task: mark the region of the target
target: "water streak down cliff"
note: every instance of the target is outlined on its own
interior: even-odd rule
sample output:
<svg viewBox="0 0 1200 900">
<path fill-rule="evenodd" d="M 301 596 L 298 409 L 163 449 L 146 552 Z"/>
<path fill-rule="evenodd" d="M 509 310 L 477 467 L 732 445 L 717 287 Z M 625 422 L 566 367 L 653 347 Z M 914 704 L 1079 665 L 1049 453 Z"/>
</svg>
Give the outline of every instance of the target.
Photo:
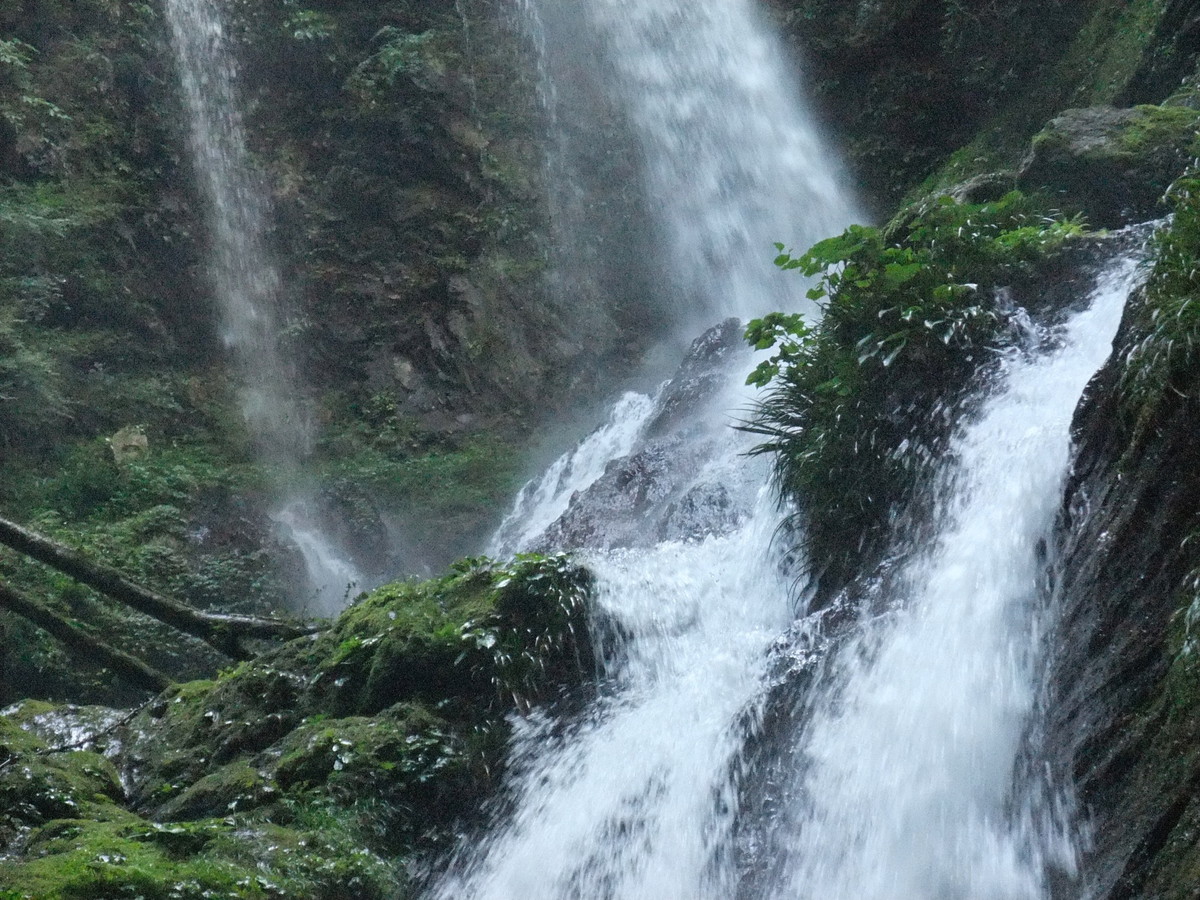
<svg viewBox="0 0 1200 900">
<path fill-rule="evenodd" d="M 264 460 L 278 475 L 282 500 L 273 517 L 281 527 L 282 537 L 293 541 L 304 556 L 317 612 L 331 614 L 343 606 L 348 589 L 360 579 L 321 533 L 319 514 L 311 500 L 295 493 L 300 464 L 311 449 L 314 428 L 307 414 L 294 362 L 284 348 L 282 335 L 287 323 L 286 286 L 270 247 L 271 209 L 268 186 L 252 162 L 238 94 L 236 57 L 218 4 L 209 0 L 168 0 L 166 8 L 189 125 L 189 145 L 209 228 L 208 273 L 220 311 L 223 342 L 230 353 L 241 389 L 242 412 Z"/>
</svg>

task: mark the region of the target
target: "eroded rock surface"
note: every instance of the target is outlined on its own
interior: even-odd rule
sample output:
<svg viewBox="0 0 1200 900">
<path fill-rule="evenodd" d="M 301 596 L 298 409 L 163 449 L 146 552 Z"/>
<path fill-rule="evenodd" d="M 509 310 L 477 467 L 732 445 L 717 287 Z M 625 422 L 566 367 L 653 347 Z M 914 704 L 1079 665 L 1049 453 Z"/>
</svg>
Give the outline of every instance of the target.
<svg viewBox="0 0 1200 900">
<path fill-rule="evenodd" d="M 1191 536 L 1200 522 L 1200 450 L 1195 440 L 1196 400 L 1176 395 L 1161 406 L 1149 427 L 1134 431 L 1119 405 L 1117 385 L 1129 338 L 1127 313 L 1114 358 L 1091 383 L 1075 424 L 1080 453 L 1065 502 L 1065 542 L 1058 566 L 1063 617 L 1054 636 L 1048 740 L 1059 779 L 1077 785 L 1081 818 L 1090 822 L 1092 839 L 1082 858 L 1087 897 L 1106 900 L 1194 897 L 1200 868 L 1200 669 L 1193 632 L 1195 575 L 1200 556 Z M 1065 877 L 1055 890 L 1059 898 L 1078 898 L 1081 885 Z"/>
<path fill-rule="evenodd" d="M 643 438 L 632 453 L 609 464 L 603 475 L 587 489 L 575 495 L 565 513 L 547 529 L 539 545 L 544 548 L 578 548 L 601 549 L 648 545 L 669 539 L 686 540 L 727 533 L 744 522 L 762 479 L 753 477 L 759 468 L 742 459 L 734 467 L 711 463 L 731 455 L 716 449 L 720 444 L 745 445 L 752 443 L 735 430 L 725 414 L 737 400 L 730 390 L 748 364 L 749 354 L 741 339 L 742 326 L 731 318 L 706 332 L 694 342 L 687 357 L 658 398 L 656 412 L 646 427 Z M 745 366 L 733 366 L 734 360 L 746 360 Z"/>
</svg>

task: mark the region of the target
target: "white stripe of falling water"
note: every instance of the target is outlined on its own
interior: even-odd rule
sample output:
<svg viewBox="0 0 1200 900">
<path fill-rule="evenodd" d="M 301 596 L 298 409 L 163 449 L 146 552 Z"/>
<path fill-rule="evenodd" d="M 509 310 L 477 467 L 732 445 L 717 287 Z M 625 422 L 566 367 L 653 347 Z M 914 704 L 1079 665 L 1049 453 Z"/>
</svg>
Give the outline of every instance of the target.
<svg viewBox="0 0 1200 900">
<path fill-rule="evenodd" d="M 517 775 L 512 815 L 480 844 L 463 849 L 455 866 L 431 894 L 442 900 L 494 900 L 591 898 L 681 900 L 728 897 L 732 876 L 726 851 L 736 809 L 734 774 L 745 739 L 743 717 L 752 714 L 766 674 L 768 647 L 792 618 L 788 582 L 771 547 L 779 510 L 765 491 L 753 520 L 735 534 L 693 543 L 664 542 L 653 549 L 590 554 L 584 559 L 598 577 L 598 605 L 617 619 L 628 633 L 612 686 L 564 741 L 552 737 L 553 723 L 538 718 L 518 722 L 512 761 Z"/>
<path fill-rule="evenodd" d="M 626 392 L 613 407 L 606 422 L 571 450 L 561 455 L 539 478 L 531 480 L 520 491 L 512 509 L 500 524 L 487 550 L 490 555 L 502 557 L 526 548 L 565 512 L 574 494 L 587 488 L 599 478 L 610 461 L 626 456 L 631 452 L 655 408 L 654 398 L 634 392 Z"/>
<path fill-rule="evenodd" d="M 933 548 L 909 566 L 903 597 L 894 598 L 895 614 L 862 623 L 860 636 L 838 654 L 834 687 L 818 701 L 805 748 L 809 763 L 794 814 L 800 821 L 788 882 L 773 896 L 817 900 L 1029 900 L 1043 896 L 1042 863 L 1052 857 L 1069 865 L 1072 849 L 1053 828 L 1031 837 L 1009 823 L 1006 812 L 1023 728 L 1034 698 L 1035 600 L 1040 571 L 1036 544 L 1047 535 L 1060 502 L 1069 460 L 1069 424 L 1084 385 L 1107 356 L 1125 299 L 1136 279 L 1136 264 L 1126 260 L 1102 281 L 1090 309 L 1070 321 L 1062 348 L 1034 360 L 1010 358 L 1006 387 L 985 403 L 978 420 L 965 428 L 952 450 L 959 461 L 939 484 L 947 526 Z"/>
<path fill-rule="evenodd" d="M 679 317 L 685 330 L 731 314 L 745 319 L 777 308 L 793 308 L 804 287 L 799 280 L 771 272 L 772 242 L 785 242 L 801 250 L 861 219 L 837 179 L 838 170 L 800 96 L 782 44 L 763 23 L 753 0 L 593 0 L 586 9 L 594 28 L 607 39 L 617 88 L 632 120 L 647 161 L 646 196 L 656 211 L 672 251 L 662 264 L 691 307 Z"/>
</svg>

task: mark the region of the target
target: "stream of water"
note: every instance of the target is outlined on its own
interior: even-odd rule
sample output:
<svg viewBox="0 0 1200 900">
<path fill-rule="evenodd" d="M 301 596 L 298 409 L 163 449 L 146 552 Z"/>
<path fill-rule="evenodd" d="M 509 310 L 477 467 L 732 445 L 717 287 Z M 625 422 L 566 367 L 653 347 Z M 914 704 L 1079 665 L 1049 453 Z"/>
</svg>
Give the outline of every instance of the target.
<svg viewBox="0 0 1200 900">
<path fill-rule="evenodd" d="M 963 426 L 934 485 L 940 533 L 907 564 L 881 615 L 869 615 L 836 654 L 828 678 L 806 699 L 807 713 L 785 820 L 789 838 L 784 874 L 771 898 L 890 900 L 897 898 L 986 898 L 990 900 L 1034 900 L 1043 896 L 1046 865 L 1071 870 L 1075 854 L 1066 823 L 1055 819 L 1054 810 L 1021 809 L 1021 785 L 1015 784 L 1018 756 L 1036 695 L 1039 640 L 1042 625 L 1046 542 L 1060 504 L 1069 463 L 1071 418 L 1086 383 L 1108 356 L 1125 301 L 1140 275 L 1136 258 L 1122 257 L 1102 273 L 1088 309 L 1074 317 L 1049 351 L 1008 353 L 1001 382 L 974 420 Z"/>
<path fill-rule="evenodd" d="M 196 180 L 204 203 L 209 236 L 207 273 L 221 313 L 222 338 L 229 351 L 241 389 L 242 413 L 263 458 L 279 480 L 279 503 L 271 514 L 283 539 L 295 544 L 305 561 L 311 595 L 311 612 L 329 615 L 341 610 L 352 587 L 362 581 L 343 552 L 334 547 L 322 528 L 320 510 L 312 498 L 296 492 L 300 464 L 310 451 L 314 429 L 306 413 L 294 364 L 282 347 L 280 337 L 287 315 L 284 280 L 270 248 L 271 206 L 268 187 L 252 162 L 242 115 L 243 101 L 238 92 L 236 55 L 228 38 L 220 4 L 211 0 L 167 0 L 165 5 L 189 127 L 189 144 Z"/>
<path fill-rule="evenodd" d="M 567 535 L 600 535 L 580 553 L 597 577 L 596 628 L 607 628 L 597 699 L 564 719 L 540 710 L 516 721 L 507 782 L 485 833 L 465 838 L 427 894 L 433 900 L 786 900 L 1041 900 L 1049 866 L 1070 872 L 1076 854 L 1063 804 L 1032 804 L 1018 774 L 1036 694 L 1046 544 L 1070 461 L 1069 421 L 1084 384 L 1105 357 L 1138 267 L 1123 258 L 1104 272 L 1084 311 L 1004 356 L 975 413 L 961 424 L 935 480 L 935 534 L 920 547 L 904 547 L 902 570 L 835 642 L 819 677 L 794 698 L 800 724 L 777 751 L 785 766 L 769 814 L 747 802 L 747 771 L 789 642 L 805 630 L 805 596 L 776 531 L 782 515 L 765 484 L 764 463 L 744 459 L 745 441 L 729 435 L 729 419 L 749 397 L 739 386 L 749 362 L 715 337 L 697 342 L 676 380 L 653 395 L 623 394 L 599 428 L 524 489 L 492 543 L 496 554 L 561 543 Z M 568 21 L 595 60 L 596 90 L 621 109 L 639 144 L 645 207 L 653 212 L 662 292 L 676 299 L 672 325 L 688 338 L 724 316 L 800 307 L 804 284 L 770 267 L 775 240 L 801 249 L 859 218 L 785 65 L 786 54 L 750 0 L 593 0 L 564 15 L 564 0 L 520 0 L 536 43 L 572 40 Z M 269 252 L 270 203 L 248 155 L 230 53 L 213 0 L 167 0 L 190 120 L 192 150 L 212 233 L 211 277 L 224 313 L 224 335 L 245 384 L 243 409 L 268 461 L 286 471 L 303 459 L 312 436 L 278 337 L 286 313 L 282 280 Z M 287 497 L 274 517 L 304 553 L 324 612 L 339 609 L 355 574 L 321 534 L 319 516 L 303 497 Z M 615 531 L 591 526 L 616 511 L 609 488 L 625 479 L 656 499 L 662 515 Z M 572 59 L 570 45 L 544 54 L 541 80 L 556 123 L 572 113 L 553 88 L 554 67 Z"/>
<path fill-rule="evenodd" d="M 647 532 L 582 554 L 599 581 L 598 622 L 619 622 L 595 702 L 567 720 L 539 712 L 515 722 L 509 778 L 486 833 L 466 837 L 427 895 L 434 900 L 652 900 L 785 900 L 1035 900 L 1044 896 L 1047 866 L 1070 871 L 1076 854 L 1063 804 L 1031 804 L 1017 775 L 1036 692 L 1046 544 L 1069 464 L 1069 421 L 1085 382 L 1105 358 L 1138 267 L 1122 258 L 1102 274 L 1085 311 L 1005 355 L 976 413 L 962 424 L 935 480 L 937 533 L 922 547 L 904 548 L 905 567 L 884 597 L 828 647 L 826 673 L 795 699 L 802 723 L 779 753 L 789 763 L 767 821 L 752 822 L 744 793 L 749 756 L 778 673 L 772 661 L 805 626 L 804 595 L 774 538 L 781 512 L 764 492 L 737 526 L 686 539 Z M 748 1 L 598 0 L 579 12 L 579 26 L 609 62 L 595 74 L 623 103 L 646 157 L 645 189 L 669 249 L 661 270 L 694 305 L 677 317 L 680 327 L 779 307 L 796 309 L 798 284 L 782 286 L 769 264 L 773 239 L 804 247 L 856 217 L 806 112 L 789 85 L 780 51 Z M 523 490 L 492 548 L 506 552 L 536 543 L 552 521 L 584 511 L 615 466 L 631 473 L 641 468 L 665 388 L 658 396 L 624 395 L 598 430 Z M 690 467 L 762 480 L 738 441 L 711 442 L 712 429 L 728 427 L 728 413 L 707 429 L 692 429 L 718 457 Z M 548 0 L 524 0 L 540 27 Z M 733 355 L 729 381 L 745 376 L 746 360 Z M 745 847 L 744 830 L 768 837 Z"/>
</svg>

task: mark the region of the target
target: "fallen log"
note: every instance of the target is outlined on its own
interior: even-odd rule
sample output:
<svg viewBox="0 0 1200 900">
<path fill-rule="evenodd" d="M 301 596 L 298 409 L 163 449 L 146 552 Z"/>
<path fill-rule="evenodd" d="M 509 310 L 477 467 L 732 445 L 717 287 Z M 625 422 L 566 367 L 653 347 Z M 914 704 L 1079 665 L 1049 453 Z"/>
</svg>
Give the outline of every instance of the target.
<svg viewBox="0 0 1200 900">
<path fill-rule="evenodd" d="M 254 655 L 241 646 L 241 638 L 267 637 L 289 639 L 311 633 L 318 629 L 272 619 L 249 616 L 216 614 L 201 612 L 128 580 L 115 569 L 91 560 L 59 543 L 8 520 L 0 517 L 0 543 L 57 570 L 142 613 L 202 640 L 225 655 L 238 660 L 249 659 Z"/>
<path fill-rule="evenodd" d="M 135 686 L 158 694 L 172 683 L 168 677 L 147 664 L 91 635 L 75 623 L 69 621 L 33 599 L 0 582 L 0 607 L 26 619 L 47 632 L 72 649 L 95 660 Z"/>
</svg>

